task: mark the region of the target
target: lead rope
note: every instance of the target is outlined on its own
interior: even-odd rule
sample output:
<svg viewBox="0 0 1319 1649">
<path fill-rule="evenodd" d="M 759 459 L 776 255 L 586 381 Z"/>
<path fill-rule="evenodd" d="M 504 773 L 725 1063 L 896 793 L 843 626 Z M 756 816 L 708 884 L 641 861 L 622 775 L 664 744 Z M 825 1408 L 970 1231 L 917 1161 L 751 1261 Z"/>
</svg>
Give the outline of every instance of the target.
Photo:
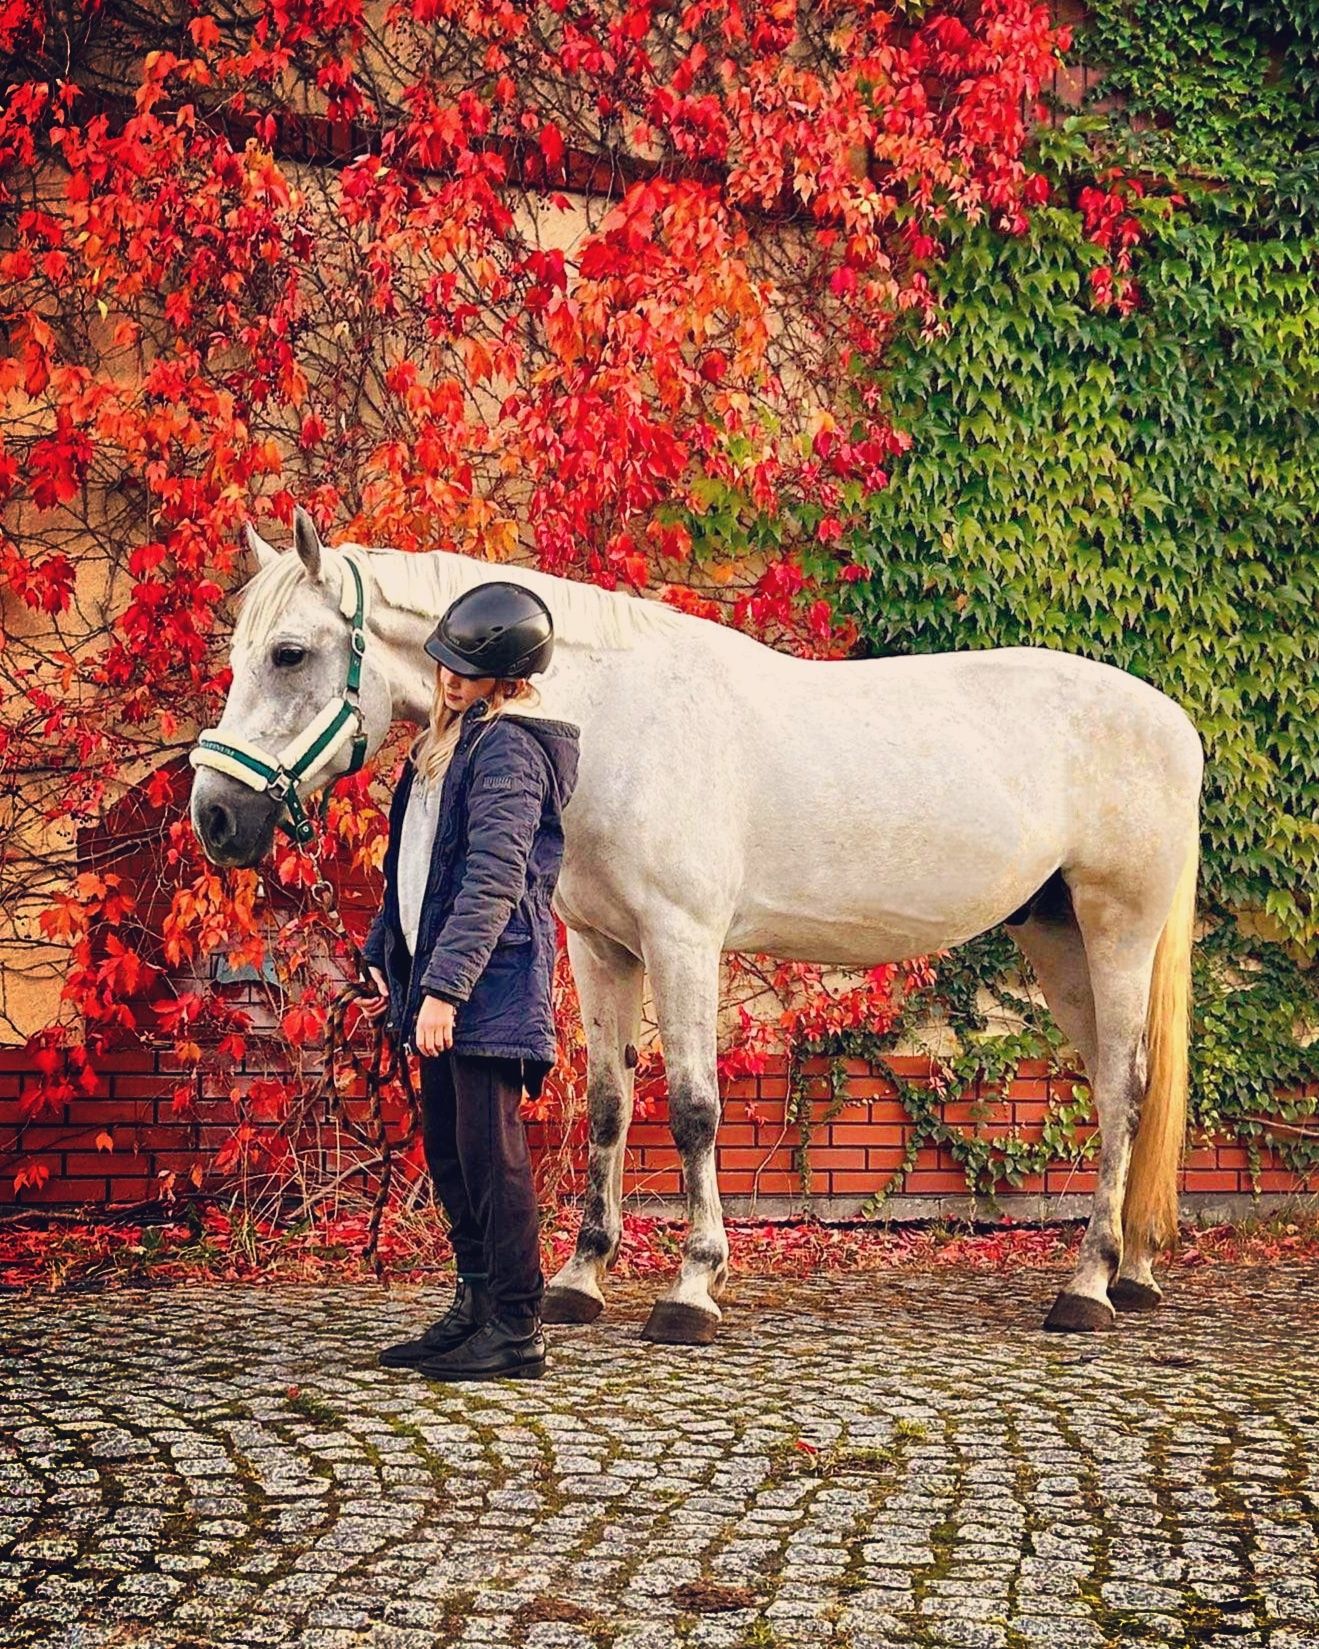
<svg viewBox="0 0 1319 1649">
<path fill-rule="evenodd" d="M 354 1002 L 379 993 L 360 948 L 343 923 L 332 885 L 321 875 L 310 890 L 326 924 L 347 947 L 359 978 L 347 983 L 333 1001 L 327 1014 L 325 1061 L 319 1079 L 310 1092 L 303 1115 L 320 1102 L 352 1138 L 374 1152 L 379 1166 L 378 1181 L 368 1220 L 367 1238 L 361 1258 L 370 1264 L 378 1281 L 383 1281 L 385 1273 L 379 1249 L 381 1222 L 392 1190 L 395 1149 L 383 1116 L 382 1094 L 386 1084 L 397 1079 L 403 1089 L 408 1113 L 407 1129 L 396 1147 L 405 1151 L 419 1131 L 420 1111 L 409 1062 L 396 1037 L 387 1033 L 384 1014 L 374 1023 L 369 1058 L 364 1060 L 344 1033 L 344 1020 L 348 1007 Z M 369 1133 L 364 1135 L 346 1111 L 336 1078 L 337 1058 L 345 1051 L 353 1072 L 363 1080 Z M 386 1064 L 386 1041 L 391 1057 Z"/>
</svg>

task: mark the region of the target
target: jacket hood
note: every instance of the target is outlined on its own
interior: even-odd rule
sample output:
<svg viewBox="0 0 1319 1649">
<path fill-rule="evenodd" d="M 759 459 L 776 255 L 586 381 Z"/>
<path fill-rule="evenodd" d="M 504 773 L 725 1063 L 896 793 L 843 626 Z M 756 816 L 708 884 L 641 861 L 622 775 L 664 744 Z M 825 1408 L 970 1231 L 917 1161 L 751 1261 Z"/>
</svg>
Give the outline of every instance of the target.
<svg viewBox="0 0 1319 1649">
<path fill-rule="evenodd" d="M 558 782 L 560 806 L 565 805 L 572 793 L 576 783 L 580 746 L 580 729 L 576 724 L 551 717 L 539 711 L 531 714 L 521 711 L 503 710 L 500 718 L 513 722 L 536 738 L 547 758 Z"/>
</svg>

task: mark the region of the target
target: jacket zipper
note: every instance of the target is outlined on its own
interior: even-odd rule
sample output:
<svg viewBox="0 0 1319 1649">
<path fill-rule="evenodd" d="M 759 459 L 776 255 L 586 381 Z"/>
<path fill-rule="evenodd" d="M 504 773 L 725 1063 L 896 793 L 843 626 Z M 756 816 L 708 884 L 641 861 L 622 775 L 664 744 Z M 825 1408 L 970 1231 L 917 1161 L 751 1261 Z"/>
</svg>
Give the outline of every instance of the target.
<svg viewBox="0 0 1319 1649">
<path fill-rule="evenodd" d="M 405 1014 L 412 1000 L 412 988 L 415 969 L 415 955 L 410 954 L 407 990 L 405 996 Z M 405 1052 L 417 1053 L 414 1045 L 409 1041 L 405 1046 Z"/>
<path fill-rule="evenodd" d="M 409 966 L 407 980 L 407 985 L 404 997 L 404 1019 L 406 1023 L 412 999 L 412 989 L 415 972 L 416 956 L 410 949 L 409 954 Z M 410 1052 L 415 1055 L 417 1051 L 413 1043 L 409 1041 L 405 1043 L 404 1052 Z M 399 937 L 407 949 L 406 939 L 402 931 L 401 923 L 397 924 Z M 400 814 L 399 823 L 400 831 L 404 814 Z M 415 773 L 410 782 L 415 784 Z"/>
</svg>

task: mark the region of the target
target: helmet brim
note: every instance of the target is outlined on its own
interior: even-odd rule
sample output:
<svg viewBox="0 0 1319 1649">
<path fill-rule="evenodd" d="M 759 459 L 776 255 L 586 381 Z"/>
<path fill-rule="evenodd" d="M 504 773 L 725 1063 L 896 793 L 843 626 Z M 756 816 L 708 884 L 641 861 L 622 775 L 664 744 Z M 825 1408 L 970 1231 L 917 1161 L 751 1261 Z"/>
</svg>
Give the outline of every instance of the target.
<svg viewBox="0 0 1319 1649">
<path fill-rule="evenodd" d="M 445 666 L 455 674 L 472 679 L 479 678 L 491 672 L 474 667 L 455 652 L 440 638 L 433 636 L 424 641 L 424 651 L 436 662 Z"/>
</svg>

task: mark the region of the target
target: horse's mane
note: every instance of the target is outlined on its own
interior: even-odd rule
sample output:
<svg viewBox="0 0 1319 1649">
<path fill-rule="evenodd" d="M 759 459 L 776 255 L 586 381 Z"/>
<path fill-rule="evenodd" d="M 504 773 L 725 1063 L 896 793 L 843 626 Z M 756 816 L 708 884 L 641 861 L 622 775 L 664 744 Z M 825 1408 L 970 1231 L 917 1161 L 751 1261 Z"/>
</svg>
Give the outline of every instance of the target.
<svg viewBox="0 0 1319 1649">
<path fill-rule="evenodd" d="M 461 591 L 494 578 L 524 584 L 545 600 L 553 618 L 556 641 L 602 649 L 627 649 L 649 636 L 682 634 L 694 620 L 657 600 L 645 599 L 548 574 L 535 569 L 489 562 L 448 552 L 417 553 L 395 550 L 366 550 L 354 545 L 375 579 L 378 592 L 387 605 L 437 619 Z M 235 652 L 260 645 L 268 639 L 306 571 L 297 553 L 290 551 L 262 568 L 242 587 L 232 645 Z M 337 550 L 327 546 L 322 553 L 335 558 Z"/>
</svg>

